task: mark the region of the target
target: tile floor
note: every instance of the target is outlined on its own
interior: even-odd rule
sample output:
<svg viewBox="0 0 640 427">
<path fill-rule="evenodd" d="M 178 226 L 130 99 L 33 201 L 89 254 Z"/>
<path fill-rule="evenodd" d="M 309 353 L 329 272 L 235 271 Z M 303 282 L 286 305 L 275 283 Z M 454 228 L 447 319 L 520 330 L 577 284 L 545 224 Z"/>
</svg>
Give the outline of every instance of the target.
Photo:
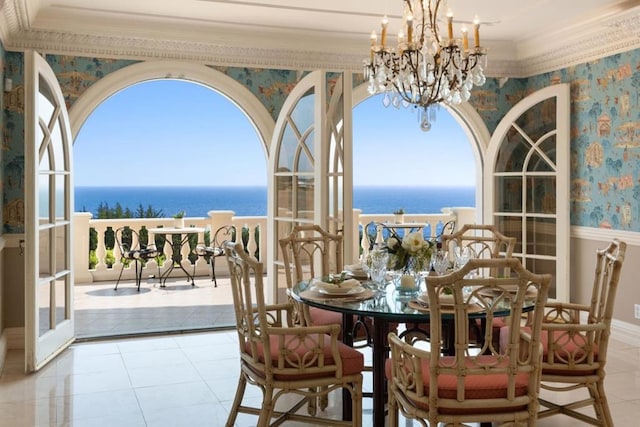
<svg viewBox="0 0 640 427">
<path fill-rule="evenodd" d="M 223 426 L 235 391 L 238 369 L 235 332 L 218 331 L 78 343 L 71 346 L 37 374 L 23 375 L 23 353 L 17 350 L 9 351 L 7 363 L 0 379 L 0 426 L 21 427 L 67 426 L 176 427 Z M 640 418 L 640 347 L 613 341 L 606 385 L 616 427 L 636 427 Z M 538 422 L 540 427 L 565 427 L 586 425 L 561 414 Z M 327 417 L 337 417 L 341 412 L 338 396 L 333 395 L 327 413 Z M 236 425 L 244 427 L 255 426 L 256 419 L 251 416 L 240 416 Z M 371 426 L 370 399 L 364 399 L 364 426 Z M 259 393 L 255 387 L 250 387 L 246 398 L 254 402 L 259 402 Z M 402 422 L 402 427 L 414 424 Z"/>
<path fill-rule="evenodd" d="M 193 286 L 183 278 L 169 278 L 166 283 L 166 287 L 160 287 L 156 279 L 143 283 L 138 293 L 134 281 L 124 281 L 119 284 L 118 290 L 114 291 L 115 282 L 99 282 L 88 284 L 77 284 L 74 288 L 75 328 L 76 335 L 79 339 L 123 335 L 165 332 L 232 327 L 235 323 L 229 277 L 218 278 L 218 287 L 215 288 L 210 276 L 198 276 Z"/>
</svg>

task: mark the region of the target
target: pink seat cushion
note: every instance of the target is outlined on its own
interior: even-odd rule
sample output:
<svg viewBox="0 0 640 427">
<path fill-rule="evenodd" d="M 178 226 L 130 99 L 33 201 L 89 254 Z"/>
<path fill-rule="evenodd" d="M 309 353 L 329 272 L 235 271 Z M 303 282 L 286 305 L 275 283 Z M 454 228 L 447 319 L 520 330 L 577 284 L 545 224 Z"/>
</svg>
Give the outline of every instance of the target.
<svg viewBox="0 0 640 427">
<path fill-rule="evenodd" d="M 313 325 L 326 325 L 337 324 L 342 326 L 342 313 L 336 312 L 315 307 L 310 307 L 309 310 Z M 365 328 L 359 328 L 356 332 L 357 336 L 354 337 L 354 341 L 368 339 Z M 370 331 L 372 327 L 372 321 L 370 317 L 365 317 L 364 320 Z M 355 315 L 353 319 L 355 325 L 357 319 Z M 342 330 L 340 333 L 339 339 L 342 339 Z"/>
<path fill-rule="evenodd" d="M 364 357 L 362 353 L 340 342 L 337 343 L 338 350 L 342 363 L 343 375 L 351 375 L 359 373 L 364 369 Z M 296 380 L 308 378 L 313 378 L 333 376 L 334 372 L 324 373 L 302 373 L 299 372 L 291 374 L 278 374 L 273 377 L 280 380 Z M 293 334 L 289 336 L 285 336 L 285 342 L 290 343 L 293 351 L 302 358 L 304 357 L 308 360 L 309 356 L 307 347 L 301 344 L 297 336 Z M 270 352 L 274 368 L 277 367 L 279 350 L 278 343 L 278 336 L 270 336 Z M 326 336 L 324 350 L 324 365 L 333 365 L 335 362 L 332 355 L 329 335 Z M 263 346 L 259 346 L 258 351 L 258 358 L 260 362 L 265 363 Z M 251 354 L 251 348 L 248 342 L 245 346 L 245 352 Z M 311 362 L 309 367 L 317 366 Z M 294 367 L 293 363 L 285 367 Z M 315 346 L 311 342 L 309 346 Z"/>
<path fill-rule="evenodd" d="M 506 374 L 496 374 L 483 375 L 466 375 L 465 380 L 465 400 L 482 399 L 495 399 L 507 397 L 508 378 Z M 445 399 L 457 399 L 457 385 L 458 377 L 454 375 L 446 375 L 442 374 L 437 376 L 439 397 Z M 503 408 L 469 409 L 442 408 L 441 413 L 451 414 L 503 412 L 526 409 L 522 404 L 515 406 L 507 406 Z M 529 373 L 521 373 L 516 375 L 515 396 L 523 396 L 528 393 Z M 429 373 L 429 360 L 424 358 L 421 362 L 423 375 L 424 393 L 428 396 L 431 379 Z M 455 359 L 452 355 L 440 358 L 440 366 L 451 366 Z M 488 364 L 497 357 L 488 355 L 486 356 L 479 356 L 478 360 L 483 364 Z M 390 380 L 393 360 L 389 359 L 386 363 L 386 376 Z M 428 410 L 428 406 L 422 402 L 413 402 L 419 407 Z M 466 365 L 471 368 L 474 364 L 469 358 Z M 506 361 L 501 364 L 506 367 Z"/>
</svg>

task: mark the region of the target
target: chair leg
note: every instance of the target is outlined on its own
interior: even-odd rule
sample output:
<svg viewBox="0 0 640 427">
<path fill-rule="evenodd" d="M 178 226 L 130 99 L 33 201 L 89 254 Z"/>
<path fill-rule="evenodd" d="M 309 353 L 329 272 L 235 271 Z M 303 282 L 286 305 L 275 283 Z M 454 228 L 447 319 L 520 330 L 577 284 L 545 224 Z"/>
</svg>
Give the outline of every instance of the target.
<svg viewBox="0 0 640 427">
<path fill-rule="evenodd" d="M 238 383 L 237 388 L 232 406 L 230 409 L 229 414 L 225 427 L 233 427 L 237 418 L 238 410 L 242 402 L 247 383 L 245 377 L 243 373 L 241 373 Z"/>
<path fill-rule="evenodd" d="M 143 269 L 143 267 L 136 259 L 136 273 L 137 289 L 138 293 L 140 291 L 141 281 Z"/>
<path fill-rule="evenodd" d="M 594 409 L 598 418 L 602 423 L 603 427 L 612 427 L 614 426 L 606 395 L 605 393 L 603 381 L 601 380 L 594 385 L 595 393 L 592 393 L 594 400 Z"/>
<path fill-rule="evenodd" d="M 123 273 L 124 268 L 124 264 L 122 264 L 121 270 L 115 286 L 114 290 L 118 291 L 117 290 L 119 283 L 120 280 Z"/>
<path fill-rule="evenodd" d="M 274 389 L 270 384 L 264 388 L 263 393 L 263 399 L 261 407 L 261 411 L 257 423 L 257 427 L 268 427 L 273 416 L 274 407 L 273 396 Z"/>
<path fill-rule="evenodd" d="M 214 287 L 217 287 L 217 282 L 215 272 L 215 261 L 216 257 L 214 256 L 212 256 L 210 260 L 211 264 L 212 276 L 212 280 L 214 283 Z"/>
</svg>

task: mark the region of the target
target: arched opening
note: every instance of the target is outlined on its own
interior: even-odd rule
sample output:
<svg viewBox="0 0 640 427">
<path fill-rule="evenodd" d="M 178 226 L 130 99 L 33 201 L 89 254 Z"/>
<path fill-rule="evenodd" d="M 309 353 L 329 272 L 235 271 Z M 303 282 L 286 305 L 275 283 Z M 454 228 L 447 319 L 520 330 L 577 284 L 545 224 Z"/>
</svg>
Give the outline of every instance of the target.
<svg viewBox="0 0 640 427">
<path fill-rule="evenodd" d="M 363 213 L 391 214 L 395 210 L 402 208 L 407 213 L 439 213 L 443 207 L 476 206 L 475 191 L 478 166 L 466 134 L 450 112 L 444 108 L 440 109 L 431 131 L 425 133 L 419 129 L 418 117 L 412 109 L 384 107 L 381 101 L 382 94 L 364 100 L 354 107 L 353 118 L 354 163 L 353 168 L 354 192 L 354 208 L 362 209 Z M 382 207 L 382 211 L 371 212 L 373 206 Z"/>
<path fill-rule="evenodd" d="M 79 99 L 70 111 L 74 140 L 76 183 L 88 182 L 94 186 L 103 187 L 106 191 L 92 190 L 94 205 L 85 205 L 77 196 L 76 212 L 86 209 L 95 215 L 97 203 L 113 208 L 118 203 L 136 214 L 138 209 L 159 212 L 167 219 L 181 210 L 186 212 L 187 222 L 198 226 L 216 221 L 207 215 L 209 210 L 230 210 L 234 200 L 246 202 L 258 196 L 253 206 L 245 202 L 245 208 L 255 210 L 235 212 L 236 216 L 266 216 L 266 156 L 268 151 L 265 137 L 270 135 L 273 122 L 260 103 L 244 88 L 222 74 L 204 67 L 183 66 L 179 80 L 166 76 L 176 74 L 151 69 L 143 63 L 110 75 L 93 86 Z M 76 292 L 76 335 L 80 338 L 127 334 L 226 327 L 232 325 L 233 315 L 230 292 L 214 289 L 209 268 L 199 268 L 204 260 L 185 260 L 193 255 L 182 250 L 182 262 L 194 263 L 205 276 L 197 275 L 198 285 L 193 287 L 186 282 L 160 288 L 158 277 L 143 280 L 142 293 L 133 286 L 121 286 L 113 291 L 113 281 Z M 94 298 L 90 305 L 100 304 L 80 316 L 80 298 Z M 169 296 L 165 302 L 152 301 L 150 290 Z M 100 259 L 118 256 L 105 248 Z M 216 231 L 209 226 L 197 237 L 207 239 L 206 233 Z M 225 186 L 225 191 L 207 192 L 212 187 Z M 238 238 L 244 238 L 244 229 L 238 228 Z M 160 260 L 162 270 L 166 269 L 167 260 Z M 158 226 L 150 221 L 143 228 Z M 182 206 L 185 200 L 194 208 Z M 223 259 L 218 259 L 217 265 L 222 267 Z M 95 317 L 105 313 L 103 320 Z M 108 199 L 110 190 L 115 198 Z M 128 191 L 118 191 L 123 185 Z M 255 204 L 264 210 L 257 212 Z M 119 224 L 106 225 L 112 229 Z"/>
</svg>

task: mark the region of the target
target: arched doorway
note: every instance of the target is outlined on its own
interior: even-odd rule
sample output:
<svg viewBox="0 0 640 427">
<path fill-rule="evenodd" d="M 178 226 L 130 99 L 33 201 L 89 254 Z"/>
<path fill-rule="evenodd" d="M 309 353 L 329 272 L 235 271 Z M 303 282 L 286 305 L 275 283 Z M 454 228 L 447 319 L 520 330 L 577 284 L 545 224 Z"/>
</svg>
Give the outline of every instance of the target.
<svg viewBox="0 0 640 427">
<path fill-rule="evenodd" d="M 470 104 L 465 103 L 455 108 L 443 106 L 438 113 L 444 123 L 435 122 L 431 131 L 426 133 L 420 132 L 418 119 L 410 109 L 400 108 L 396 112 L 394 107 L 384 108 L 381 104 L 381 99 L 369 95 L 366 84 L 355 88 L 353 92 L 353 101 L 354 111 L 363 102 L 367 103 L 371 102 L 380 104 L 380 109 L 384 109 L 380 116 L 384 121 L 373 119 L 369 123 L 386 123 L 391 130 L 398 133 L 400 139 L 407 136 L 403 129 L 399 129 L 397 124 L 391 116 L 406 118 L 405 126 L 411 126 L 415 129 L 419 139 L 417 143 L 424 147 L 429 147 L 430 138 L 436 138 L 439 129 L 456 129 L 455 139 L 461 144 L 450 148 L 449 152 L 445 149 L 434 156 L 444 156 L 448 154 L 451 158 L 455 158 L 457 150 L 467 150 L 467 162 L 473 162 L 473 168 L 475 192 L 476 222 L 483 223 L 483 174 L 484 154 L 489 143 L 490 135 L 481 117 Z M 376 166 L 381 169 L 390 170 L 389 159 L 397 159 L 406 167 L 420 168 L 424 171 L 428 170 L 430 162 L 436 162 L 440 159 L 430 159 L 424 152 L 417 156 L 410 153 L 397 153 L 392 156 L 388 152 L 380 156 L 384 163 Z M 428 172 L 422 172 L 421 185 L 431 185 Z M 439 186 L 445 186 L 438 178 L 441 173 L 435 173 L 432 182 Z M 388 141 L 388 145 L 393 152 L 396 146 L 397 140 Z M 401 174 L 403 166 L 397 165 L 391 169 L 397 170 L 396 174 Z M 354 163 L 358 162 L 358 150 L 354 146 Z M 354 130 L 358 125 L 354 115 Z M 359 179 L 354 174 L 354 183 Z M 354 134 L 354 145 L 358 143 Z M 458 165 L 449 168 L 458 169 Z M 465 182 L 471 179 L 468 175 Z M 440 166 L 448 163 L 440 162 Z M 457 126 L 452 122 L 451 117 Z M 415 123 L 411 124 L 412 119 Z"/>
<path fill-rule="evenodd" d="M 262 147 L 263 167 L 266 167 L 267 149 L 264 136 L 269 135 L 273 122 L 258 100 L 245 88 L 226 76 L 207 67 L 178 64 L 169 64 L 168 68 L 160 69 L 165 63 L 161 65 L 138 64 L 118 71 L 98 82 L 83 94 L 74 105 L 70 112 L 75 142 L 81 140 L 81 128 L 88 120 L 89 115 L 99 110 L 103 104 L 109 102 L 130 90 L 152 85 L 172 84 L 187 87 L 193 87 L 225 100 L 234 108 L 241 111 L 249 125 L 257 134 L 252 136 Z M 129 170 L 115 161 L 119 155 L 126 155 L 127 147 L 103 147 L 104 156 L 97 161 L 110 163 L 114 160 L 112 167 L 115 173 L 128 175 L 133 179 L 138 175 L 171 175 L 171 170 L 179 166 L 189 169 L 189 164 L 185 161 L 176 165 L 171 163 L 180 158 L 178 152 L 189 151 L 189 143 L 184 139 L 178 139 L 175 144 L 165 143 L 154 147 L 152 141 L 147 141 L 147 148 L 142 150 L 138 160 L 141 166 L 135 170 Z M 228 179 L 215 171 L 215 144 L 211 144 L 210 151 L 195 149 L 187 159 L 197 157 L 211 160 L 210 164 L 202 167 L 211 178 L 219 184 Z M 223 161 L 240 169 L 242 155 L 232 157 L 226 156 Z M 207 176 L 192 171 L 193 185 L 203 185 L 202 176 Z M 143 152 L 154 149 L 162 153 L 153 160 Z M 216 319 L 231 325 L 232 316 L 221 316 Z M 103 296 L 114 290 L 110 287 L 97 295 Z M 223 134 L 222 130 L 209 129 L 211 133 L 217 135 Z M 78 316 L 77 330 L 81 330 L 82 317 Z M 160 96 L 156 102 L 163 103 L 171 101 Z M 195 124 L 184 123 L 187 133 Z M 193 93 L 185 91 L 185 98 L 193 97 Z M 169 217 L 176 212 L 164 211 L 165 216 Z M 170 120 L 175 122 L 176 118 L 166 117 L 159 120 Z M 119 335 L 117 330 L 104 335 Z M 145 181 L 141 178 L 142 185 L 149 185 L 149 180 Z M 266 172 L 262 181 L 266 188 Z M 207 328 L 213 325 L 203 324 L 201 328 Z M 167 326 L 167 330 L 175 330 L 175 327 Z M 169 76 L 181 76 L 177 80 Z M 127 334 L 136 331 L 121 331 Z M 227 141 L 234 141 L 228 135 Z M 145 123 L 140 123 L 140 127 L 145 127 Z M 144 328 L 141 332 L 150 332 Z M 190 98 L 187 102 L 197 100 Z M 148 137 L 153 138 L 150 131 Z M 216 323 L 215 327 L 223 326 Z M 127 148 L 133 152 L 132 147 Z M 162 325 L 163 321 L 156 324 Z M 130 326 L 135 328 L 135 323 Z"/>
</svg>

